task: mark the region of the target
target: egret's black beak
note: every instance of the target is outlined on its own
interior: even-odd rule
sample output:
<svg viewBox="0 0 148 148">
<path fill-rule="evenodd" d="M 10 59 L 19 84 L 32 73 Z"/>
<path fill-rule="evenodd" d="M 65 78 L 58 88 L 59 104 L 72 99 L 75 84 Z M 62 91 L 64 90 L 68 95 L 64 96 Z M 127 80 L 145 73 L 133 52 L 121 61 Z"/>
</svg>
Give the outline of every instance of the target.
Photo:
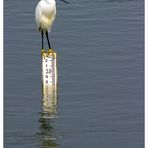
<svg viewBox="0 0 148 148">
<path fill-rule="evenodd" d="M 61 0 L 61 1 L 66 3 L 69 4 L 70 4 L 70 3 L 64 0 Z"/>
</svg>

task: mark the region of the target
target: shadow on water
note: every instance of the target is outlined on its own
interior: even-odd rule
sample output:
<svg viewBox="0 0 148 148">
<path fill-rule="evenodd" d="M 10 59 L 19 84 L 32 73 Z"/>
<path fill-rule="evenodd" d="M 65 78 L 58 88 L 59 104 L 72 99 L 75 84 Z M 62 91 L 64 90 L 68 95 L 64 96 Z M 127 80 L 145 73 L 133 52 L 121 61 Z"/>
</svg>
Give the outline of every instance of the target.
<svg viewBox="0 0 148 148">
<path fill-rule="evenodd" d="M 36 134 L 39 139 L 39 144 L 41 148 L 57 148 L 58 144 L 57 145 L 56 139 L 54 125 L 54 120 L 57 116 L 57 97 L 58 99 L 57 90 L 57 86 L 56 84 L 54 85 L 42 85 L 42 111 L 40 115 L 39 123 L 40 123 L 39 129 L 39 133 Z"/>
<path fill-rule="evenodd" d="M 38 133 L 37 134 L 38 138 L 39 136 L 39 143 L 41 144 L 39 144 L 41 148 L 57 148 L 58 146 L 56 139 L 54 126 L 54 122 L 53 119 L 50 119 L 44 118 L 44 113 L 41 113 L 41 118 L 39 120 L 40 125 L 39 128 L 40 132 Z"/>
<path fill-rule="evenodd" d="M 41 118 L 39 120 L 40 126 L 39 128 L 40 132 L 36 134 L 39 136 L 39 140 L 40 142 L 41 148 L 57 148 L 58 146 L 58 145 L 56 141 L 55 131 L 54 126 L 54 121 L 51 119 L 44 118 L 44 113 L 41 113 Z"/>
</svg>

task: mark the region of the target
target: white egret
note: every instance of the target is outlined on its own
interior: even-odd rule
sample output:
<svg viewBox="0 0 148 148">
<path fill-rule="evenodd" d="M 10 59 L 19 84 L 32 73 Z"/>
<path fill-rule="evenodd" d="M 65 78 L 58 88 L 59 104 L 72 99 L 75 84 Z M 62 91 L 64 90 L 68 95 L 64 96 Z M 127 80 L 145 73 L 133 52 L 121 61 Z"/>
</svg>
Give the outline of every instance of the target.
<svg viewBox="0 0 148 148">
<path fill-rule="evenodd" d="M 43 40 L 44 34 L 46 34 L 47 41 L 48 43 L 49 49 L 51 49 L 50 40 L 49 42 L 48 32 L 50 32 L 51 27 L 55 19 L 56 15 L 56 4 L 55 0 L 40 0 L 38 4 L 35 11 L 35 18 L 38 30 L 39 30 L 40 33 L 41 31 L 42 39 L 42 50 L 44 49 Z M 64 0 L 60 0 L 66 3 L 68 3 L 68 2 Z"/>
</svg>

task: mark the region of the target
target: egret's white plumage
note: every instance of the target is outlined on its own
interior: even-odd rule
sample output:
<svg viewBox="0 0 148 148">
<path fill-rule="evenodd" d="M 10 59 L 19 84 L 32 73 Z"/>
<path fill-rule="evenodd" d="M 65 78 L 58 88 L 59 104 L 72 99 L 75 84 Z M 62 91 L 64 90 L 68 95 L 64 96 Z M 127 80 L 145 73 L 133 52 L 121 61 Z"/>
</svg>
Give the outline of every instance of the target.
<svg viewBox="0 0 148 148">
<path fill-rule="evenodd" d="M 35 18 L 38 30 L 41 32 L 42 38 L 42 49 L 44 49 L 43 44 L 43 38 L 45 33 L 46 35 L 46 36 L 48 43 L 49 49 L 51 49 L 51 47 L 48 36 L 48 32 L 50 32 L 51 27 L 55 19 L 56 15 L 56 4 L 55 0 L 41 0 L 38 4 L 35 11 Z M 62 1 L 69 4 L 70 3 L 64 0 L 60 0 Z"/>
<path fill-rule="evenodd" d="M 56 15 L 56 4 L 55 0 L 41 0 L 38 4 L 35 11 L 35 16 L 37 27 L 40 30 L 38 31 L 43 31 L 45 33 L 46 31 L 50 31 L 52 25 L 55 19 Z"/>
</svg>

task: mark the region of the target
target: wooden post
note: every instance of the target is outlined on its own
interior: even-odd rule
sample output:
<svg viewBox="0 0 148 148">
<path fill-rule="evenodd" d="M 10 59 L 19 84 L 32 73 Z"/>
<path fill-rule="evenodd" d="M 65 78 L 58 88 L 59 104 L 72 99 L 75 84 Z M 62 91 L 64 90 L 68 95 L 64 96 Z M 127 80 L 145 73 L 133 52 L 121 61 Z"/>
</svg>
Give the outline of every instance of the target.
<svg viewBox="0 0 148 148">
<path fill-rule="evenodd" d="M 55 51 L 50 49 L 51 50 L 45 51 L 43 49 L 41 54 L 42 60 L 42 92 L 43 96 L 42 103 L 43 112 L 47 114 L 48 116 L 48 118 L 54 118 L 56 116 L 57 102 L 57 58 L 56 53 Z"/>
</svg>

